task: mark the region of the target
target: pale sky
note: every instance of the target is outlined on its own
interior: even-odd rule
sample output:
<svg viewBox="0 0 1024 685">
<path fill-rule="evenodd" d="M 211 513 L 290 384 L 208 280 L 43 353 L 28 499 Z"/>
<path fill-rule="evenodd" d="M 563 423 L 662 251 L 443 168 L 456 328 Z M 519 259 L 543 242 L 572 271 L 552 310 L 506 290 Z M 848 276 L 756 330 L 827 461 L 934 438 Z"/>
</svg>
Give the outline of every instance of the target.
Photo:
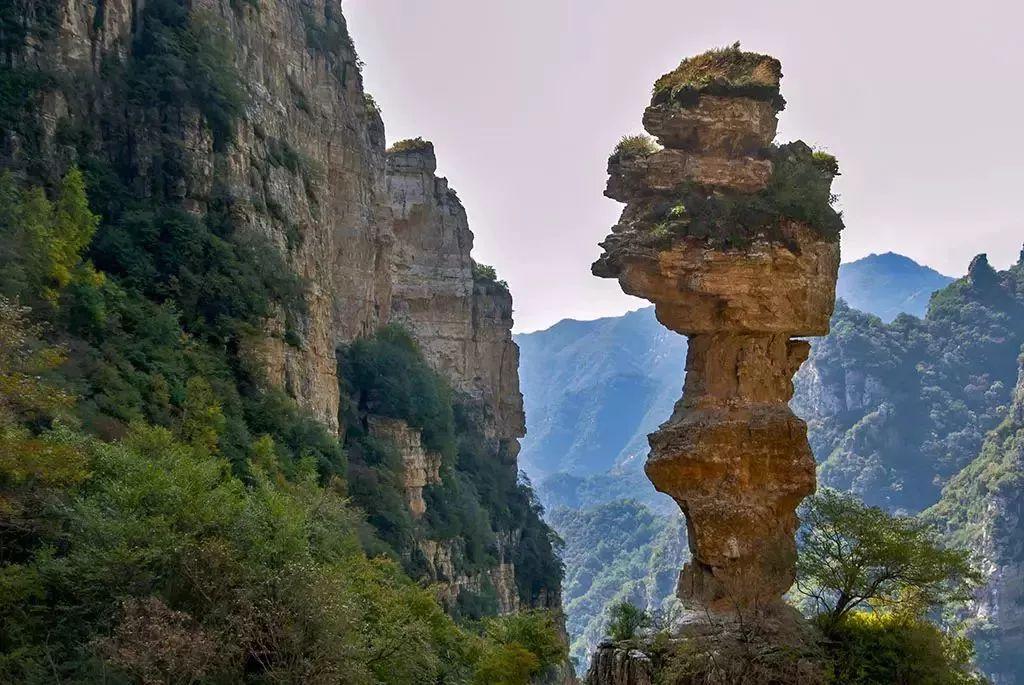
<svg viewBox="0 0 1024 685">
<path fill-rule="evenodd" d="M 590 276 L 590 265 L 622 206 L 603 197 L 607 156 L 621 135 L 637 132 L 654 80 L 684 57 L 740 40 L 745 49 L 773 54 L 783 63 L 782 91 L 789 104 L 780 117 L 779 142 L 800 139 L 836 154 L 843 173 L 836 183 L 847 225 L 842 241 L 844 261 L 891 249 L 953 276 L 963 273 L 971 256 L 984 251 L 998 269 L 1015 262 L 1024 239 L 1024 87 L 1024 9 L 1012 1 L 975 0 L 958 2 L 731 0 L 685 2 L 671 0 L 344 0 L 343 8 L 364 66 L 366 86 L 382 108 L 389 142 L 418 135 L 435 142 L 440 174 L 446 176 L 468 210 L 477 261 L 494 265 L 513 291 L 517 331 L 533 331 L 565 318 L 585 319 L 618 314 L 646 303 L 622 295 L 616 282 Z"/>
</svg>

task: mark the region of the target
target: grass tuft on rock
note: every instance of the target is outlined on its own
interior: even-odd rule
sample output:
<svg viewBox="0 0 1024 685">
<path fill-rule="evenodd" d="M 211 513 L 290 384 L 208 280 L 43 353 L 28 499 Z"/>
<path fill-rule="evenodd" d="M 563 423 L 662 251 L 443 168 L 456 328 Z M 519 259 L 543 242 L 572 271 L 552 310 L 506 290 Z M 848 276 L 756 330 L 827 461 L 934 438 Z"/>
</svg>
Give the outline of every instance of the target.
<svg viewBox="0 0 1024 685">
<path fill-rule="evenodd" d="M 431 141 L 426 141 L 421 137 L 415 138 L 403 139 L 392 144 L 387 150 L 388 153 L 397 153 L 421 151 L 426 150 L 432 147 Z"/>
<path fill-rule="evenodd" d="M 655 82 L 653 104 L 663 104 L 672 102 L 685 106 L 696 104 L 697 97 L 702 94 L 743 96 L 771 102 L 781 111 L 786 103 L 779 93 L 779 82 L 782 76 L 781 62 L 769 55 L 740 50 L 740 42 L 729 46 L 711 50 L 683 60 L 676 69 L 664 75 Z"/>
<path fill-rule="evenodd" d="M 611 157 L 621 160 L 648 156 L 660 150 L 661 146 L 649 135 L 641 133 L 641 134 L 626 135 L 622 137 L 615 147 L 612 153 Z"/>
</svg>

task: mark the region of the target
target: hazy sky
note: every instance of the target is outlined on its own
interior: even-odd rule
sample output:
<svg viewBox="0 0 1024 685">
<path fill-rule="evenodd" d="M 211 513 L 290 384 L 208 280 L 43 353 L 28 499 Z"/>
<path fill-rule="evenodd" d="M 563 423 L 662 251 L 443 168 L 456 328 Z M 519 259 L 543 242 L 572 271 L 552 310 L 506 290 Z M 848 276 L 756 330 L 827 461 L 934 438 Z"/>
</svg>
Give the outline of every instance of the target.
<svg viewBox="0 0 1024 685">
<path fill-rule="evenodd" d="M 799 139 L 837 154 L 843 174 L 836 183 L 847 222 L 842 244 L 844 262 L 875 252 L 898 251 L 950 275 L 962 274 L 974 253 L 985 252 L 999 269 L 1016 260 L 1024 235 L 1024 87 L 1023 11 L 1016 2 L 787 1 L 561 0 L 344 0 L 343 8 L 365 68 L 366 87 L 381 106 L 390 141 L 418 136 L 434 141 L 440 169 L 467 207 L 478 261 L 493 264 L 510 285 L 515 301 L 516 331 L 538 330 L 566 317 L 582 319 L 617 314 L 645 303 L 622 295 L 616 282 L 592 277 L 589 268 L 622 206 L 603 197 L 606 157 L 622 134 L 638 132 L 653 81 L 683 57 L 740 40 L 746 49 L 774 54 L 783 64 L 782 90 L 789 104 L 780 119 L 779 141 Z"/>
</svg>

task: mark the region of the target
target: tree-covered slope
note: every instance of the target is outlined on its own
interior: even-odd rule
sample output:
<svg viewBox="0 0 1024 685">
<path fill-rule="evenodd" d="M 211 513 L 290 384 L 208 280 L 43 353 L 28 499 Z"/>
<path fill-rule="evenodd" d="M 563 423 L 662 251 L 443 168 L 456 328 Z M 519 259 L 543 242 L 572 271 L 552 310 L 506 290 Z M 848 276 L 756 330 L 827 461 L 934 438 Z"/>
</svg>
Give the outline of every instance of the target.
<svg viewBox="0 0 1024 685">
<path fill-rule="evenodd" d="M 850 307 L 875 314 L 887 323 L 902 313 L 923 317 L 926 313 L 931 294 L 955 280 L 904 256 L 890 252 L 882 254 L 872 254 L 859 260 L 841 264 L 837 286 L 837 297 L 846 301 Z"/>
<path fill-rule="evenodd" d="M 627 601 L 651 611 L 665 610 L 672 605 L 681 561 L 686 554 L 685 525 L 680 513 L 666 515 L 653 512 L 644 505 L 632 500 L 622 500 L 584 509 L 559 508 L 550 513 L 549 521 L 566 542 L 563 552 L 567 573 L 563 592 L 568 619 L 567 626 L 572 638 L 571 654 L 578 667 L 584 667 L 594 648 L 605 634 L 607 608 L 618 602 Z"/>
<path fill-rule="evenodd" d="M 904 314 L 890 323 L 840 302 L 836 308 L 830 335 L 813 341 L 811 356 L 798 373 L 793 407 L 807 421 L 822 484 L 855 492 L 867 501 L 896 510 L 917 512 L 935 503 L 944 484 L 977 457 L 987 434 L 1007 416 L 1017 370 L 1017 355 L 1024 338 L 1024 266 L 1018 264 L 1003 272 L 994 271 L 983 257 L 974 260 L 967 276 L 945 287 L 932 298 L 928 314 L 922 319 Z M 576 508 L 576 513 L 559 512 L 560 526 L 576 517 L 583 521 L 620 508 L 617 498 L 634 498 L 651 504 L 660 501 L 639 469 L 643 458 L 626 462 L 606 474 L 558 474 L 541 479 L 539 491 L 546 501 Z M 546 370 L 550 376 L 570 367 L 578 378 L 586 377 L 574 364 L 580 359 L 600 357 L 584 341 L 562 341 L 560 350 L 587 349 L 587 356 L 568 354 Z M 645 576 L 628 565 L 600 566 L 596 588 L 608 580 L 628 587 Z M 608 606 L 569 602 L 569 625 L 592 625 Z M 652 542 L 641 542 L 615 551 L 622 558 L 647 557 Z M 585 547 L 578 556 L 567 555 L 567 577 L 574 578 L 575 567 L 593 564 Z M 649 509 L 641 510 L 641 516 L 659 516 L 659 526 L 667 527 L 675 505 L 668 501 L 659 514 Z M 668 416 L 671 404 L 669 400 L 649 429 Z M 596 383 L 586 401 L 598 404 L 600 388 Z M 686 552 L 682 548 L 669 566 L 680 567 Z M 532 385 L 524 383 L 527 405 L 531 406 Z M 542 347 L 526 345 L 523 357 L 528 357 Z M 655 405 L 650 395 L 635 401 Z M 546 395 L 544 402 L 559 401 L 562 397 Z M 622 544 L 635 544 L 627 535 Z M 665 395 L 678 390 L 664 387 Z"/>
<path fill-rule="evenodd" d="M 1016 385 L 1011 410 L 1000 426 L 988 435 L 979 455 L 947 484 L 938 503 L 926 511 L 925 516 L 948 533 L 952 541 L 973 551 L 981 568 L 986 574 L 986 583 L 967 612 L 971 637 L 977 646 L 980 663 L 998 685 L 1018 685 L 1024 682 L 1024 670 L 1021 666 L 1020 654 L 1024 647 L 1024 544 L 1024 368 Z"/>
<path fill-rule="evenodd" d="M 840 304 L 835 311 L 830 335 L 813 343 L 811 356 L 798 373 L 793 407 L 808 423 L 812 446 L 820 463 L 820 483 L 854 492 L 870 503 L 915 512 L 934 504 L 944 483 L 977 456 L 987 432 L 996 427 L 1007 414 L 1017 373 L 1017 356 L 1024 341 L 1024 264 L 997 273 L 982 255 L 972 261 L 968 274 L 933 296 L 925 319 L 901 316 L 889 324 Z"/>
<path fill-rule="evenodd" d="M 557 605 L 561 573 L 553 537 L 528 486 L 517 479 L 514 458 L 500 459 L 477 404 L 455 391 L 408 332 L 392 326 L 378 303 L 390 272 L 384 203 L 384 147 L 379 115 L 362 91 L 358 63 L 337 2 L 213 3 L 33 0 L 0 6 L 0 549 L 0 682 L 287 682 L 414 683 L 525 682 L 565 660 L 557 613 L 529 610 Z"/>
</svg>

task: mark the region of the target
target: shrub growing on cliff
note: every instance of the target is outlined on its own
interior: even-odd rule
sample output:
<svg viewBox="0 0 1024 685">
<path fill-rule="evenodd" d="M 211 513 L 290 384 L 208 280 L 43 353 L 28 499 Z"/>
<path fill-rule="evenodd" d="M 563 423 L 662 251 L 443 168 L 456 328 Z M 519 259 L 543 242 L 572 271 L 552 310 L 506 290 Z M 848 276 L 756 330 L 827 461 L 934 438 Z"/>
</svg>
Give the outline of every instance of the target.
<svg viewBox="0 0 1024 685">
<path fill-rule="evenodd" d="M 682 183 L 670 197 L 654 201 L 643 220 L 648 228 L 648 238 L 665 239 L 673 235 L 697 237 L 723 247 L 741 247 L 763 234 L 773 241 L 785 241 L 784 222 L 797 222 L 810 228 L 824 240 L 837 241 L 843 226 L 842 215 L 832 207 L 837 198 L 831 191 L 832 177 L 838 173 L 838 164 L 832 155 L 816 153 L 801 141 L 772 148 L 773 172 L 766 187 L 756 193 L 726 192 L 712 192 L 694 183 Z"/>
<path fill-rule="evenodd" d="M 432 145 L 430 142 L 426 141 L 421 137 L 405 139 L 397 141 L 386 150 L 391 153 L 398 153 L 425 150 Z"/>
<path fill-rule="evenodd" d="M 834 681 L 848 685 L 915 685 L 921 683 L 932 685 L 984 685 L 987 681 L 975 673 L 972 662 L 973 648 L 970 641 L 955 631 L 945 631 L 926 620 L 903 613 L 852 612 L 833 631 L 827 650 L 832 663 Z"/>
<path fill-rule="evenodd" d="M 60 291 L 71 283 L 74 277 L 91 278 L 91 269 L 82 265 L 82 256 L 96 231 L 100 218 L 89 209 L 83 174 L 74 166 L 65 174 L 52 202 L 40 187 L 20 187 L 9 171 L 0 175 L 0 235 L 3 239 L 0 249 L 0 292 L 30 300 L 41 295 L 50 302 L 55 302 Z"/>
<path fill-rule="evenodd" d="M 893 610 L 911 598 L 926 612 L 969 598 L 971 590 L 981 579 L 971 565 L 967 551 L 944 548 L 935 532 L 928 524 L 914 517 L 893 516 L 879 508 L 867 506 L 852 496 L 824 488 L 820 493 L 808 499 L 802 511 L 803 527 L 800 534 L 797 591 L 811 599 L 820 624 L 827 635 L 831 634 L 851 611 L 867 606 L 880 610 Z"/>
<path fill-rule="evenodd" d="M 644 157 L 658 151 L 661 148 L 651 136 L 644 134 L 624 135 L 616 145 L 612 153 L 611 157 L 619 160 L 640 157 Z"/>
<path fill-rule="evenodd" d="M 235 123 L 244 110 L 246 95 L 234 66 L 233 43 L 221 23 L 210 14 L 190 11 L 188 6 L 175 0 L 152 0 L 146 3 L 142 20 L 142 29 L 136 37 L 127 76 L 131 98 L 137 104 L 148 106 L 158 103 L 173 107 L 189 104 L 202 112 L 210 125 L 216 146 L 224 147 L 233 135 Z"/>
<path fill-rule="evenodd" d="M 638 637 L 638 633 L 651 625 L 651 617 L 647 612 L 628 601 L 624 600 L 611 606 L 608 611 L 608 619 L 606 631 L 611 639 L 617 641 L 631 640 Z"/>
</svg>

